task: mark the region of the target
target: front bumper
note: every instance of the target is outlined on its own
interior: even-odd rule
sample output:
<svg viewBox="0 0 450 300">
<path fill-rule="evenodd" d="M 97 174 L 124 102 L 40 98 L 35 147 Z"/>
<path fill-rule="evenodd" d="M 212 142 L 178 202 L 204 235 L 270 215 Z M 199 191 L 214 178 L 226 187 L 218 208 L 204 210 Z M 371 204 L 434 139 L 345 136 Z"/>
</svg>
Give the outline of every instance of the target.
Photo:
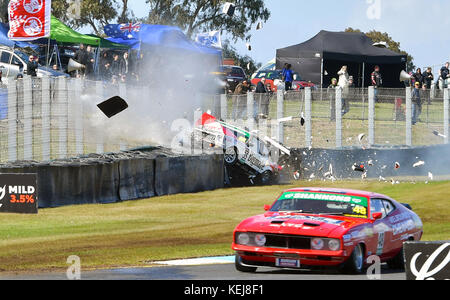
<svg viewBox="0 0 450 300">
<path fill-rule="evenodd" d="M 231 247 L 241 257 L 243 265 L 265 267 L 276 267 L 276 262 L 277 258 L 281 258 L 299 260 L 302 267 L 307 266 L 330 266 L 328 267 L 338 266 L 345 262 L 349 257 L 345 250 L 335 251 L 302 250 L 270 248 L 264 248 L 249 246 L 245 246 L 234 244 Z"/>
</svg>

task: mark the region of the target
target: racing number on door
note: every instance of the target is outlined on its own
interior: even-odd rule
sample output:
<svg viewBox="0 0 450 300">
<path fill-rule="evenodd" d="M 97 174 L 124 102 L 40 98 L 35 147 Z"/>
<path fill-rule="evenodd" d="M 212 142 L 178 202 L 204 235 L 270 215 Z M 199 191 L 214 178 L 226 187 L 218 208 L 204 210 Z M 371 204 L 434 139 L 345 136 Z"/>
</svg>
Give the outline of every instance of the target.
<svg viewBox="0 0 450 300">
<path fill-rule="evenodd" d="M 378 234 L 377 252 L 376 255 L 382 255 L 383 253 L 384 246 L 385 240 L 385 232 L 381 232 L 379 233 Z"/>
</svg>

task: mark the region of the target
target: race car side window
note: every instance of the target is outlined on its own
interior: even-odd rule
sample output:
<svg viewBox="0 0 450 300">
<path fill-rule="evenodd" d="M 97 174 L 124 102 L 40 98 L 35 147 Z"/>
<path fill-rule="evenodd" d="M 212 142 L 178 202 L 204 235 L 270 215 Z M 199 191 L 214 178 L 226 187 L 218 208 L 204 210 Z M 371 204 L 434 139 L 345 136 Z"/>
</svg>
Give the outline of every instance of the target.
<svg viewBox="0 0 450 300">
<path fill-rule="evenodd" d="M 371 214 L 376 213 L 382 213 L 382 218 L 385 218 L 386 216 L 386 212 L 383 204 L 383 200 L 379 199 L 371 199 L 370 204 L 371 204 L 370 211 L 371 209 Z"/>
<path fill-rule="evenodd" d="M 384 200 L 382 201 L 386 212 L 386 215 L 390 215 L 395 209 L 395 207 L 391 202 L 387 200 Z"/>
</svg>

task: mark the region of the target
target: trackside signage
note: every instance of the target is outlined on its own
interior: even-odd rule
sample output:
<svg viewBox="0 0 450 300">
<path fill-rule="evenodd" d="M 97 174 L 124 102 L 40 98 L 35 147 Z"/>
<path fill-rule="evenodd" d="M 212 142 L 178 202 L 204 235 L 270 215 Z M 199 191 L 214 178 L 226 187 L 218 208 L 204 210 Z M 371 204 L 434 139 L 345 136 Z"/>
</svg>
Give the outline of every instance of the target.
<svg viewBox="0 0 450 300">
<path fill-rule="evenodd" d="M 404 245 L 405 267 L 407 280 L 450 280 L 450 241 L 444 241 L 442 242 L 406 242 Z"/>
<path fill-rule="evenodd" d="M 0 174 L 0 213 L 13 213 L 34 214 L 38 213 L 37 184 L 37 174 Z"/>
</svg>

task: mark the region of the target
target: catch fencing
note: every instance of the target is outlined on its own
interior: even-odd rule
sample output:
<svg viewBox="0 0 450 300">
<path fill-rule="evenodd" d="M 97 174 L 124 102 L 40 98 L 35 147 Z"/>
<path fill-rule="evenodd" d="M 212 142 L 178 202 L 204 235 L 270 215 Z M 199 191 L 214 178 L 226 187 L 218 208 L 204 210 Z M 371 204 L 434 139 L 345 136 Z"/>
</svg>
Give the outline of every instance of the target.
<svg viewBox="0 0 450 300">
<path fill-rule="evenodd" d="M 109 153 L 145 145 L 143 142 L 135 143 L 132 138 L 125 140 L 119 140 L 106 136 L 107 128 L 95 125 L 95 120 L 106 117 L 100 115 L 96 105 L 114 95 L 121 95 L 126 97 L 126 85 L 109 85 L 102 82 L 96 82 L 78 79 L 69 79 L 62 77 L 56 77 L 33 78 L 26 76 L 22 79 L 9 81 L 8 86 L 3 86 L 0 90 L 0 162 L 29 161 L 49 161 L 57 159 L 64 159 L 92 153 Z"/>
<path fill-rule="evenodd" d="M 449 90 L 440 90 L 433 87 L 431 90 L 419 90 L 422 105 L 418 108 L 417 124 L 413 125 L 413 92 L 412 88 L 396 89 L 376 88 L 370 87 L 363 89 L 358 88 L 343 90 L 339 88 L 317 89 L 307 88 L 303 90 L 267 94 L 229 95 L 223 100 L 221 118 L 231 123 L 245 127 L 251 131 L 277 139 L 289 147 L 298 148 L 311 148 L 336 149 L 356 147 L 361 148 L 394 148 L 448 144 L 449 140 Z"/>
<path fill-rule="evenodd" d="M 420 117 L 416 125 L 412 124 L 413 97 L 411 89 L 318 89 L 307 88 L 303 90 L 262 94 L 250 93 L 243 95 L 205 95 L 194 93 L 196 106 L 184 116 L 192 127 L 195 120 L 204 112 L 208 112 L 220 119 L 248 130 L 256 134 L 273 138 L 292 148 L 321 148 L 325 149 L 358 148 L 389 148 L 449 144 L 449 90 L 434 89 L 420 92 L 422 104 Z M 10 81 L 7 87 L 0 87 L 0 162 L 29 161 L 43 162 L 80 156 L 93 153 L 99 154 L 115 152 L 155 144 L 155 140 L 141 132 L 133 131 L 116 134 L 121 127 L 109 128 L 106 117 L 95 106 L 110 97 L 118 95 L 128 100 L 149 102 L 145 109 L 165 109 L 163 104 L 154 99 L 149 100 L 151 87 L 128 87 L 124 84 L 115 85 L 78 79 L 56 78 L 31 78 L 26 76 L 21 80 Z M 171 137 L 180 133 L 170 124 L 166 124 L 158 130 L 161 135 Z M 135 103 L 131 103 L 128 116 L 133 116 Z M 170 106 L 165 111 L 170 114 Z"/>
</svg>

